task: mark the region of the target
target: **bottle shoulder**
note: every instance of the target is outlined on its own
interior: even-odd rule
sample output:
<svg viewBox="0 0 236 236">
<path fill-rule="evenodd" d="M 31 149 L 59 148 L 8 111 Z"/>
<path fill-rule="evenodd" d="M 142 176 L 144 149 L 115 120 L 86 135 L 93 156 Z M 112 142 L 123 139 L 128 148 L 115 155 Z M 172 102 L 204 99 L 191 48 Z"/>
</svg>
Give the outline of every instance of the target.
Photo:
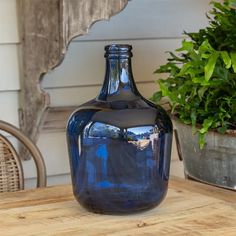
<svg viewBox="0 0 236 236">
<path fill-rule="evenodd" d="M 141 113 L 142 112 L 147 112 L 150 110 L 164 116 L 168 116 L 167 112 L 160 106 L 155 104 L 148 100 L 142 97 L 136 98 L 138 99 L 127 101 L 120 100 L 112 101 L 105 101 L 99 100 L 96 98 L 89 101 L 79 106 L 78 107 L 72 114 L 72 116 L 77 114 L 80 113 L 89 113 L 92 111 L 102 111 L 106 112 L 107 111 L 112 112 L 110 111 L 123 112 L 129 112 L 134 109 L 137 113 L 139 109 Z"/>
<path fill-rule="evenodd" d="M 78 109 L 73 112 L 69 119 L 68 124 L 75 122 L 81 125 L 82 123 L 95 122 L 112 125 L 122 128 L 130 127 L 151 126 L 157 126 L 166 132 L 172 132 L 172 123 L 169 116 L 165 110 L 161 107 L 152 103 L 145 99 L 141 98 L 136 100 L 130 101 L 115 101 L 111 102 L 101 101 L 94 99 L 78 107 Z"/>
</svg>

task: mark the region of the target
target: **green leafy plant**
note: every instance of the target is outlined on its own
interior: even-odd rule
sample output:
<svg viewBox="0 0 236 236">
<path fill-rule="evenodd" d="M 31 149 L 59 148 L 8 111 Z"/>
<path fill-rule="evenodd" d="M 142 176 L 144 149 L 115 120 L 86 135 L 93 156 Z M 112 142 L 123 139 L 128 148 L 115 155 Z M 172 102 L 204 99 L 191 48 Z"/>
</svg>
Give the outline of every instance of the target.
<svg viewBox="0 0 236 236">
<path fill-rule="evenodd" d="M 221 133 L 225 133 L 227 129 L 236 129 L 236 9 L 236 0 L 226 0 L 223 4 L 212 0 L 211 4 L 213 5 L 212 9 L 207 16 L 209 20 L 209 26 L 194 33 L 184 33 L 190 38 L 182 40 L 182 47 L 176 50 L 176 53 L 169 52 L 170 56 L 167 63 L 159 67 L 155 72 L 159 74 L 165 73 L 169 76 L 165 79 L 160 79 L 156 82 L 159 84 L 160 90 L 153 95 L 152 100 L 158 103 L 162 97 L 168 97 L 172 110 L 179 118 L 183 122 L 187 124 L 192 124 L 194 132 L 199 134 L 199 144 L 202 149 L 205 143 L 205 136 L 209 129 L 214 129 Z"/>
</svg>

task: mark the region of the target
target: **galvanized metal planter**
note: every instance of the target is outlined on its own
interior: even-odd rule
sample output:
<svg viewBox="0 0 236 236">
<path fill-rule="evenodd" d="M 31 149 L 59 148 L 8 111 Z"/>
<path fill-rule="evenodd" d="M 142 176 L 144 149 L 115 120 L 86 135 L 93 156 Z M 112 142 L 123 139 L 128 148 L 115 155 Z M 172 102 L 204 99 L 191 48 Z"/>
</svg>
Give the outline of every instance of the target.
<svg viewBox="0 0 236 236">
<path fill-rule="evenodd" d="M 193 135 L 191 126 L 181 123 L 178 119 L 174 118 L 173 121 L 177 130 L 177 135 L 178 143 L 177 141 L 178 150 L 179 154 L 183 161 L 184 165 L 185 175 L 196 180 L 204 182 L 221 187 L 236 190 L 236 134 L 225 134 L 223 135 L 213 131 L 209 132 L 206 137 L 206 144 L 203 150 L 200 150 L 198 142 L 198 135 Z"/>
</svg>

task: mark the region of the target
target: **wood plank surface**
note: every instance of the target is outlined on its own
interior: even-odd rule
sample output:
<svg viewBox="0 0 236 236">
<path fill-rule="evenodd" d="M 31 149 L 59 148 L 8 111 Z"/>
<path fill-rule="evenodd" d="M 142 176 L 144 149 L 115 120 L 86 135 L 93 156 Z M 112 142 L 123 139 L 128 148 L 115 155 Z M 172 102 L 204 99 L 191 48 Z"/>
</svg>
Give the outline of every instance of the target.
<svg viewBox="0 0 236 236">
<path fill-rule="evenodd" d="M 113 216 L 94 214 L 87 211 L 80 206 L 74 199 L 72 195 L 71 186 L 67 185 L 13 193 L 2 194 L 0 198 L 0 210 L 1 236 L 14 235 L 83 235 L 87 236 L 94 235 L 177 235 L 213 235 L 230 235 L 235 236 L 236 232 L 236 192 L 217 188 L 189 181 L 176 178 L 172 178 L 167 196 L 164 202 L 159 206 L 152 210 L 137 214 L 121 216 Z"/>
</svg>

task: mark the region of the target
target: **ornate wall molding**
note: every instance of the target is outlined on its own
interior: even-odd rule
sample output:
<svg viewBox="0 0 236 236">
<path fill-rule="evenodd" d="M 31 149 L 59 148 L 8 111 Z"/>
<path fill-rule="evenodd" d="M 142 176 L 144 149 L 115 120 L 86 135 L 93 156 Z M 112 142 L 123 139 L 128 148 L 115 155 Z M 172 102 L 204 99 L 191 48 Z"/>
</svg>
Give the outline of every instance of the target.
<svg viewBox="0 0 236 236">
<path fill-rule="evenodd" d="M 45 73 L 51 70 L 62 62 L 69 43 L 73 37 L 87 33 L 90 26 L 95 22 L 101 20 L 106 20 L 118 13 L 127 5 L 128 0 L 40 0 L 22 0 L 22 32 L 23 74 L 21 93 L 20 125 L 23 132 L 34 141 L 36 141 L 40 130 L 44 121 L 44 115 L 47 108 L 50 107 L 50 100 L 49 95 L 44 92 L 40 86 L 40 81 Z"/>
</svg>

